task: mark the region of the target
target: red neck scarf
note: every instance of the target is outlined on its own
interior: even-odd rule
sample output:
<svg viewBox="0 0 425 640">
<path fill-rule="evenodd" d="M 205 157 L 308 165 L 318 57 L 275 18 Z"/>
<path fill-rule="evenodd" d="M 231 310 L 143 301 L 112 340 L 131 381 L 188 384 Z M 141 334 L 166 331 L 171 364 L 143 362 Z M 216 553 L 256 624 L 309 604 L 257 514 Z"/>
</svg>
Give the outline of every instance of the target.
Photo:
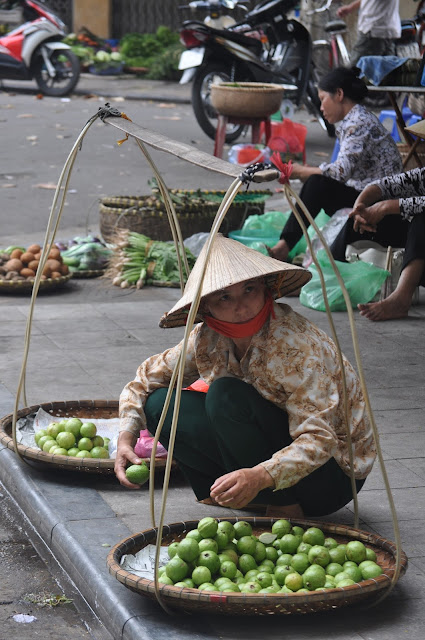
<svg viewBox="0 0 425 640">
<path fill-rule="evenodd" d="M 268 296 L 262 309 L 255 317 L 248 321 L 243 323 L 234 323 L 222 321 L 207 315 L 203 318 L 208 327 L 225 336 L 231 338 L 243 338 L 250 337 L 257 333 L 262 327 L 270 315 L 270 313 L 274 319 L 275 315 L 273 309 L 273 299 Z"/>
</svg>

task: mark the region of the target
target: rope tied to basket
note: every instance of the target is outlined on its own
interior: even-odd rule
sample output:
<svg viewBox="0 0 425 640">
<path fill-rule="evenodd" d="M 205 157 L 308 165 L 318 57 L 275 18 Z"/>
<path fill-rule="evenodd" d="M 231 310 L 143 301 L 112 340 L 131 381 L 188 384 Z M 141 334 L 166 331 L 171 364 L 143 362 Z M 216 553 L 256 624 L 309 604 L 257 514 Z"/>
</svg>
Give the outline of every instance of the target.
<svg viewBox="0 0 425 640">
<path fill-rule="evenodd" d="M 107 117 L 118 117 L 123 118 L 131 122 L 133 121 L 124 113 L 113 107 L 109 103 L 105 103 L 104 107 L 99 107 L 97 114 L 97 117 L 101 119 L 103 123 Z M 130 138 L 127 132 L 125 138 L 117 141 L 117 144 L 120 146 Z"/>
</svg>

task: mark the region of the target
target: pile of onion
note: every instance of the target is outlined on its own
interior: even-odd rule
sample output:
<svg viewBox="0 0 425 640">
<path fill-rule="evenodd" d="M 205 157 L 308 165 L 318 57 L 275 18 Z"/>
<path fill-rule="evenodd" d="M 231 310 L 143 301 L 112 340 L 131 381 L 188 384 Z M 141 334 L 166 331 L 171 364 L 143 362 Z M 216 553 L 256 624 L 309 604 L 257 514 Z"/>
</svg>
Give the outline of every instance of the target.
<svg viewBox="0 0 425 640">
<path fill-rule="evenodd" d="M 4 253 L 0 255 L 0 276 L 7 280 L 33 280 L 38 270 L 39 266 L 42 248 L 39 245 L 33 244 L 26 249 L 16 248 L 9 254 Z M 54 246 L 49 253 L 41 277 L 44 280 L 50 278 L 59 278 L 69 273 L 68 266 L 63 263 L 60 250 Z"/>
</svg>

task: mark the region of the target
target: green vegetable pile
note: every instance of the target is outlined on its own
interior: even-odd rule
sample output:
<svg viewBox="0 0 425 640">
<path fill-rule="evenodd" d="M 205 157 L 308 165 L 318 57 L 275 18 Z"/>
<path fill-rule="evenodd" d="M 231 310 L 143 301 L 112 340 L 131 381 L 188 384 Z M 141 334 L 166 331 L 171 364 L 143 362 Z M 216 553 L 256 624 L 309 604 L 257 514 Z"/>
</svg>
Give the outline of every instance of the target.
<svg viewBox="0 0 425 640">
<path fill-rule="evenodd" d="M 173 243 L 160 241 L 153 241 L 147 236 L 126 230 L 121 230 L 118 235 L 116 247 L 108 269 L 104 276 L 112 279 L 114 285 L 124 288 L 135 286 L 139 289 L 146 285 L 158 283 L 171 286 L 180 282 L 177 254 Z M 189 266 L 192 269 L 196 259 L 189 250 L 185 249 Z M 185 274 L 186 279 L 189 274 Z"/>
</svg>

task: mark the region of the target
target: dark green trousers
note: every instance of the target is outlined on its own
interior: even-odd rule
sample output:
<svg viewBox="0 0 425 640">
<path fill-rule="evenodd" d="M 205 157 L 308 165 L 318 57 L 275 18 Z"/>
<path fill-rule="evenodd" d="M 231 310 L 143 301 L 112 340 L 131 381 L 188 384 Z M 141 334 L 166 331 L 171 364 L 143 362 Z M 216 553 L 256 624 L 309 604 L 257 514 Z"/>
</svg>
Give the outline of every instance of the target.
<svg viewBox="0 0 425 640">
<path fill-rule="evenodd" d="M 254 466 L 272 457 L 273 453 L 291 444 L 292 440 L 289 434 L 287 413 L 265 399 L 251 386 L 235 378 L 220 378 L 212 384 L 207 394 L 191 391 L 182 391 L 177 431 L 173 456 L 190 483 L 198 500 L 209 497 L 211 486 L 217 478 L 231 471 Z M 332 513 L 347 504 L 352 498 L 350 479 L 332 458 L 323 466 L 290 488 L 276 491 L 269 489 L 261 491 L 255 499 L 256 503 L 275 505 L 301 504 L 305 515 L 316 516 Z M 148 428 L 151 433 L 155 433 L 167 392 L 165 388 L 150 394 L 145 407 Z M 174 395 L 159 439 L 164 448 L 168 447 L 174 400 Z M 358 492 L 365 481 L 361 480 L 356 483 Z"/>
</svg>

